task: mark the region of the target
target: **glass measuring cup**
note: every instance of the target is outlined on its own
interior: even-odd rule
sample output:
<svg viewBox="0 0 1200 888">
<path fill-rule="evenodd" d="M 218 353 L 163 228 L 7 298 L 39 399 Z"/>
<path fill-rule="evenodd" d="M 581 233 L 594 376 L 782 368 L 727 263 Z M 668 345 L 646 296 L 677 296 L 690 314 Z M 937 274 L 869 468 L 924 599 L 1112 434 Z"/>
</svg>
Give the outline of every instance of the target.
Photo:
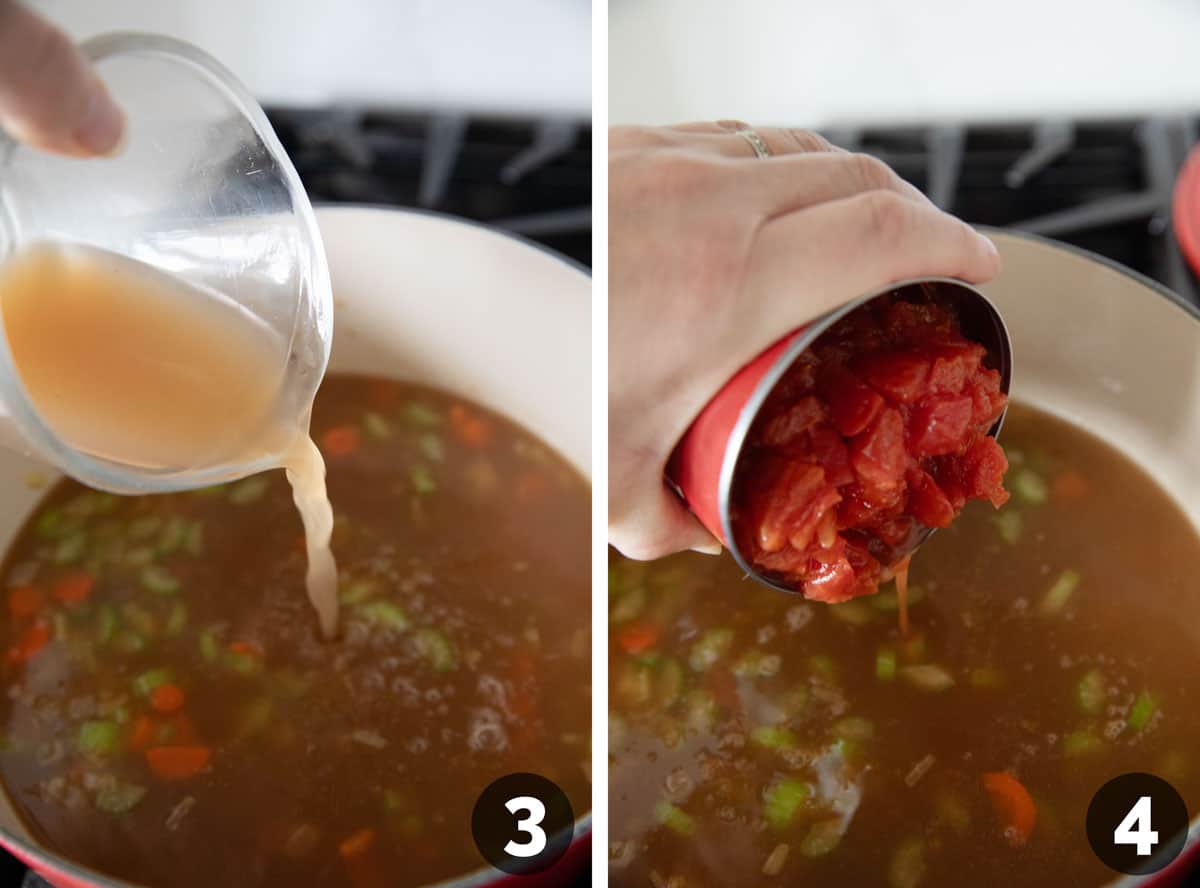
<svg viewBox="0 0 1200 888">
<path fill-rule="evenodd" d="M 24 247 L 42 242 L 83 245 L 128 257 L 204 291 L 218 294 L 269 329 L 281 343 L 273 408 L 277 415 L 303 421 L 326 367 L 332 336 L 332 295 L 324 253 L 312 209 L 296 173 L 260 107 L 230 72 L 196 47 L 164 36 L 112 33 L 89 40 L 80 46 L 128 117 L 124 146 L 112 157 L 89 159 L 60 157 L 17 143 L 0 131 L 0 266 Z M 217 450 L 201 465 L 147 467 L 82 451 L 61 437 L 39 412 L 20 378 L 7 337 L 0 335 L 0 442 L 39 455 L 90 486 L 120 492 L 160 492 L 213 484 L 280 465 L 279 453 L 233 449 Z"/>
</svg>

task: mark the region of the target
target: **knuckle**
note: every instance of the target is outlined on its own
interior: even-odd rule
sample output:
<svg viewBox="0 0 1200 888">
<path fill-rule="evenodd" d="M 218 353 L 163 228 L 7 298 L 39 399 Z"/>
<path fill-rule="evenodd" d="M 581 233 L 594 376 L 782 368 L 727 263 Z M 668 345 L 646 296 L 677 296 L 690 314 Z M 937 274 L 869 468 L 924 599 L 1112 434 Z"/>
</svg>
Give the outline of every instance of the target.
<svg viewBox="0 0 1200 888">
<path fill-rule="evenodd" d="M 851 166 L 852 174 L 863 189 L 870 191 L 895 189 L 898 183 L 898 178 L 892 169 L 882 161 L 871 155 L 861 153 L 847 154 L 845 162 Z"/>
<path fill-rule="evenodd" d="M 910 204 L 895 192 L 886 190 L 872 190 L 864 194 L 861 199 L 863 206 L 863 221 L 868 239 L 873 243 L 884 247 L 895 245 L 902 241 L 912 223 L 912 209 Z"/>
</svg>

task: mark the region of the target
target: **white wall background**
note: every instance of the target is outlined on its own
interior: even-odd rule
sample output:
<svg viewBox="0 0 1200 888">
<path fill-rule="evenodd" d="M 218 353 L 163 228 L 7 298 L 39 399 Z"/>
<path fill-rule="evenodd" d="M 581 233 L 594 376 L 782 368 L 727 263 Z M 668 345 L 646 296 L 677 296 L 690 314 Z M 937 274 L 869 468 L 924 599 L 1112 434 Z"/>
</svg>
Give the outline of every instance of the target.
<svg viewBox="0 0 1200 888">
<path fill-rule="evenodd" d="M 610 0 L 610 121 L 651 123 L 734 117 L 760 124 L 779 123 L 813 126 L 852 122 L 1003 119 L 1058 113 L 1071 116 L 1111 116 L 1200 109 L 1200 2 L 1196 0 L 740 0 Z"/>
<path fill-rule="evenodd" d="M 323 105 L 332 102 L 450 108 L 494 112 L 591 114 L 591 8 L 589 0 L 287 0 L 32 0 L 32 4 L 78 39 L 111 30 L 142 30 L 169 34 L 198 44 L 233 70 L 262 102 L 296 105 Z"/>
</svg>

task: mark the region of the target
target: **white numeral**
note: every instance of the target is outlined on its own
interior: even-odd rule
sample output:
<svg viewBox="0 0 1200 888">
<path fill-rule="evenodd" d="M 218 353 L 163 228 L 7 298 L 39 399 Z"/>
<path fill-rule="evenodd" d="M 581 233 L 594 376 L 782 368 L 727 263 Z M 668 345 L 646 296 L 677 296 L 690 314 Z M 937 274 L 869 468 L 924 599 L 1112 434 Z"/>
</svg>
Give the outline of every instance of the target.
<svg viewBox="0 0 1200 888">
<path fill-rule="evenodd" d="M 526 858 L 534 857 L 543 851 L 547 844 L 546 834 L 539 826 L 545 816 L 545 807 L 539 799 L 528 796 L 514 797 L 505 803 L 509 812 L 515 814 L 520 811 L 527 813 L 528 817 L 518 820 L 517 826 L 518 830 L 527 834 L 530 838 L 521 844 L 510 840 L 504 847 L 504 852 L 511 856 Z"/>
<path fill-rule="evenodd" d="M 1152 801 L 1150 796 L 1141 796 L 1114 831 L 1114 845 L 1135 845 L 1137 856 L 1149 856 L 1158 842 L 1158 832 L 1151 828 L 1151 807 Z"/>
</svg>

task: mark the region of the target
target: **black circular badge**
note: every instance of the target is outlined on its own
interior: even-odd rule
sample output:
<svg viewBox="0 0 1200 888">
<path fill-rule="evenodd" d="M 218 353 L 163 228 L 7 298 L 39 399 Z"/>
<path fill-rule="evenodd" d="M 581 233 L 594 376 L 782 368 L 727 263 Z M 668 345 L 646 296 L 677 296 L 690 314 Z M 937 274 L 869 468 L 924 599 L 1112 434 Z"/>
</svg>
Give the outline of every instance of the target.
<svg viewBox="0 0 1200 888">
<path fill-rule="evenodd" d="M 1183 848 L 1187 837 L 1188 815 L 1185 803 L 1177 791 L 1163 779 L 1149 773 L 1128 773 L 1109 780 L 1094 796 L 1087 811 L 1086 828 L 1089 842 L 1096 855 L 1110 868 L 1126 874 L 1140 875 L 1156 872 L 1169 864 Z"/>
<path fill-rule="evenodd" d="M 478 798 L 472 814 L 472 831 L 475 843 L 483 856 L 493 867 L 513 875 L 533 874 L 547 869 L 564 855 L 573 837 L 574 815 L 568 798 L 556 784 L 542 776 L 530 773 L 515 773 L 500 778 L 489 785 Z"/>
</svg>

